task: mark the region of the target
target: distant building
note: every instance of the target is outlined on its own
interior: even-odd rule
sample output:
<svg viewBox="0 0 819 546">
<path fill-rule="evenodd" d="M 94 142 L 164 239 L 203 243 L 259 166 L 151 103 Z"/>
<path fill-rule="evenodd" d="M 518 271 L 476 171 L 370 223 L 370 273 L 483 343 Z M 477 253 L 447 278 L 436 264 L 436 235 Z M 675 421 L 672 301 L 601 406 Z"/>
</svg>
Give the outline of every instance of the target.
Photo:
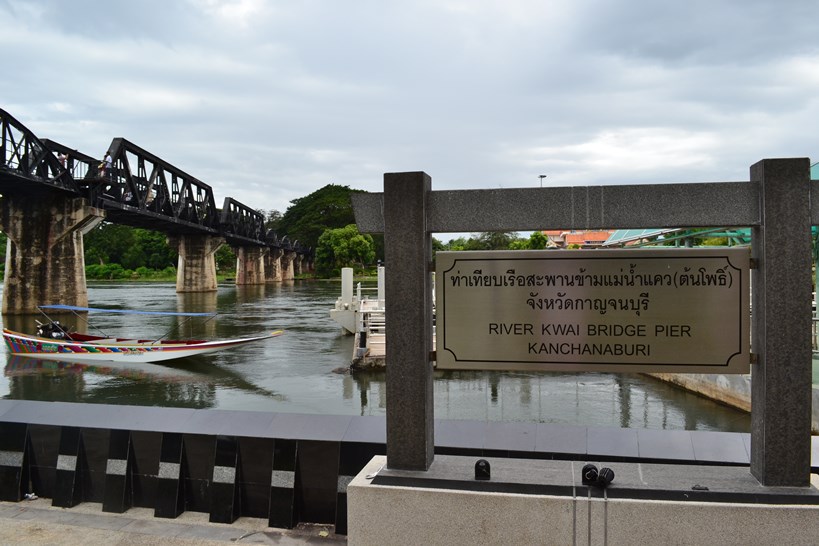
<svg viewBox="0 0 819 546">
<path fill-rule="evenodd" d="M 582 248 L 598 248 L 602 246 L 615 230 L 588 231 L 578 230 L 567 231 L 557 230 L 546 230 L 541 232 L 548 237 L 549 241 L 548 247 L 559 248 L 567 248 L 571 245 L 578 245 Z"/>
</svg>

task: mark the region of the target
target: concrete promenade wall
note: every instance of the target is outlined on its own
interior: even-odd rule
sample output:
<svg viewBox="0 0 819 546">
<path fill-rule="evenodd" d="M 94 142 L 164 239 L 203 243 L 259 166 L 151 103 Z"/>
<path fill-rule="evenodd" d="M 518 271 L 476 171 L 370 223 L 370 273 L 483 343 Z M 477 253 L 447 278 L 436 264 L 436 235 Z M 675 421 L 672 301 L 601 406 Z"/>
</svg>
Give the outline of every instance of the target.
<svg viewBox="0 0 819 546">
<path fill-rule="evenodd" d="M 650 373 L 645 375 L 653 377 L 662 381 L 674 384 L 692 392 L 700 394 L 718 402 L 729 405 L 748 412 L 751 412 L 751 375 L 699 374 Z M 819 386 L 813 385 L 812 390 L 811 432 L 815 435 L 819 435 Z"/>
<path fill-rule="evenodd" d="M 347 486 L 374 456 L 386 454 L 386 417 L 377 416 L 313 415 L 8 400 L 0 400 L 0 500 L 20 501 L 26 492 L 54 500 L 53 505 L 68 508 L 82 502 L 102 503 L 104 511 L 121 513 L 132 507 L 151 508 L 157 517 L 174 518 L 185 511 L 208 513 L 212 521 L 230 523 L 240 516 L 267 518 L 272 527 L 291 527 L 299 522 L 334 524 L 336 533 L 347 533 Z M 700 431 L 630 429 L 436 419 L 435 455 L 526 459 L 534 465 L 543 460 L 637 462 L 663 462 L 681 464 L 710 464 L 749 472 L 751 434 Z M 819 437 L 813 439 L 813 472 L 819 472 Z"/>
<path fill-rule="evenodd" d="M 815 476 L 810 490 L 792 494 L 783 487 L 765 494 L 746 469 L 718 467 L 670 467 L 666 465 L 610 464 L 617 475 L 607 490 L 580 484 L 581 463 L 561 461 L 490 460 L 493 475 L 489 481 L 477 481 L 471 476 L 474 459 L 438 456 L 427 473 L 386 470 L 386 457 L 375 457 L 348 486 L 349 545 L 436 544 L 466 545 L 525 544 L 715 544 L 815 544 L 819 531 L 819 476 Z M 692 490 L 692 484 L 699 484 L 700 490 Z"/>
</svg>

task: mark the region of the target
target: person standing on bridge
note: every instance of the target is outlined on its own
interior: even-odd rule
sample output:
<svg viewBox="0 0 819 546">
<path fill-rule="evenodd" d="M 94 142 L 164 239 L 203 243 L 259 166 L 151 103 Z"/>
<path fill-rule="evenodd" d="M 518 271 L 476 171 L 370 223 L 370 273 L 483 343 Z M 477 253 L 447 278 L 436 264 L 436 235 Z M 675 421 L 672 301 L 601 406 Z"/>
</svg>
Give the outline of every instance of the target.
<svg viewBox="0 0 819 546">
<path fill-rule="evenodd" d="M 112 159 L 110 151 L 106 151 L 104 158 L 102 162 L 99 166 L 99 170 L 100 178 L 110 178 L 112 171 Z"/>
</svg>

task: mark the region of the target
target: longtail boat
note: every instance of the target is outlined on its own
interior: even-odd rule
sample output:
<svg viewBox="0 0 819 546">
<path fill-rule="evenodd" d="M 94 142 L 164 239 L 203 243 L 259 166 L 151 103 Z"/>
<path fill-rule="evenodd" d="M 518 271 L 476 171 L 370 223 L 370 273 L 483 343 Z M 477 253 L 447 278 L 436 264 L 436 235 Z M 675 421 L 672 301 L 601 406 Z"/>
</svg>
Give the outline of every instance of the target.
<svg viewBox="0 0 819 546">
<path fill-rule="evenodd" d="M 141 363 L 158 362 L 226 350 L 250 343 L 269 339 L 284 334 L 281 329 L 259 336 L 210 341 L 197 340 L 136 339 L 93 335 L 73 332 L 58 321 L 49 320 L 39 324 L 36 336 L 4 329 L 3 335 L 9 354 L 68 362 L 108 361 Z M 214 313 L 192 313 L 160 312 L 108 309 L 62 305 L 44 305 L 39 309 L 79 312 L 96 312 L 214 318 Z"/>
</svg>

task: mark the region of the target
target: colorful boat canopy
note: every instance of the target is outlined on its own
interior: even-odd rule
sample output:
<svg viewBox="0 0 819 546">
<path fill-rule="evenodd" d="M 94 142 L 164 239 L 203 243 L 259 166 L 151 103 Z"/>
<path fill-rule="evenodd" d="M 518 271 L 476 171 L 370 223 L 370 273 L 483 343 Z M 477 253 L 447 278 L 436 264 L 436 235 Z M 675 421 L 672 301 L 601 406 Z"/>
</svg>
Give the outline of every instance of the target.
<svg viewBox="0 0 819 546">
<path fill-rule="evenodd" d="M 58 304 L 42 305 L 38 307 L 41 309 L 48 309 L 72 311 L 87 312 L 94 312 L 143 315 L 185 316 L 198 316 L 211 317 L 216 315 L 216 313 L 202 313 L 180 312 L 141 311 L 135 310 L 98 308 L 74 306 Z"/>
</svg>

